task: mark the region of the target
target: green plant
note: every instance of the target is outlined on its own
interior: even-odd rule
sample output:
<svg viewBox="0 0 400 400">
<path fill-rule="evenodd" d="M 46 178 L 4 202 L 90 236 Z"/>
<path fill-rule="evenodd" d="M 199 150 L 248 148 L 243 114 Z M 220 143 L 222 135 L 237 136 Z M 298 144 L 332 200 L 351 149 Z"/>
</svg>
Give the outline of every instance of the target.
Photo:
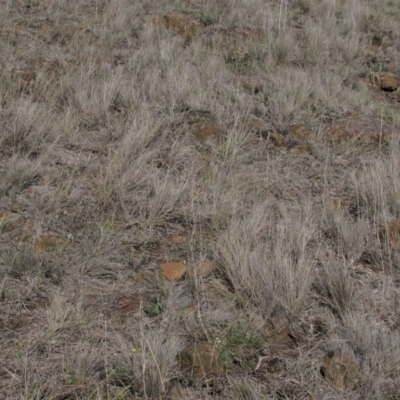
<svg viewBox="0 0 400 400">
<path fill-rule="evenodd" d="M 214 24 L 216 21 L 216 17 L 211 13 L 207 11 L 203 10 L 196 13 L 195 12 L 195 17 L 203 24 L 206 26 L 208 26 Z"/>
<path fill-rule="evenodd" d="M 124 387 L 124 393 L 129 392 L 132 386 L 132 373 L 131 369 L 124 365 L 118 365 L 114 367 L 116 368 L 109 369 L 107 372 L 108 378 L 110 383 L 117 386 Z"/>
<path fill-rule="evenodd" d="M 387 72 L 388 70 L 388 65 L 384 63 L 380 63 L 378 62 L 376 63 L 375 63 L 373 68 L 374 72 Z"/>
<path fill-rule="evenodd" d="M 245 74 L 249 69 L 251 63 L 251 59 L 249 53 L 244 51 L 240 49 L 236 49 L 228 52 L 225 57 L 225 61 L 232 69 L 235 73 L 241 74 Z"/>
<path fill-rule="evenodd" d="M 141 248 L 140 252 L 138 256 L 135 254 L 139 251 L 134 248 L 135 247 L 130 247 L 130 248 L 127 253 L 127 260 L 129 268 L 130 268 L 136 272 L 140 270 L 140 269 L 144 264 L 146 260 L 147 252 L 147 251 L 146 247 L 142 248 Z"/>
<path fill-rule="evenodd" d="M 154 296 L 151 302 L 146 305 L 145 308 L 146 313 L 151 317 L 155 317 L 161 314 L 163 311 L 162 297 L 160 296 Z"/>
<path fill-rule="evenodd" d="M 261 340 L 258 334 L 254 330 L 251 324 L 242 323 L 238 323 L 231 327 L 226 334 L 223 346 L 221 352 L 221 358 L 224 369 L 228 370 L 233 368 L 234 364 L 236 358 L 242 359 L 250 349 L 255 349 L 261 345 Z M 247 369 L 251 366 L 245 362 L 241 364 L 241 368 Z"/>
</svg>

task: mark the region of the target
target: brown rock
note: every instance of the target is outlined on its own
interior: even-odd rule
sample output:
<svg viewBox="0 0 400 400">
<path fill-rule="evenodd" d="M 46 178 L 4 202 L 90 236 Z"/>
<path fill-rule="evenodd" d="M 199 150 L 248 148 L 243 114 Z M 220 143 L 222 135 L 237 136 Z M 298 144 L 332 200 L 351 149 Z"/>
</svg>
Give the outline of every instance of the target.
<svg viewBox="0 0 400 400">
<path fill-rule="evenodd" d="M 166 28 L 167 26 L 167 22 L 164 16 L 159 14 L 150 14 L 144 17 L 144 23 L 145 25 L 149 25 L 160 28 Z"/>
<path fill-rule="evenodd" d="M 17 201 L 13 203 L 10 208 L 11 210 L 12 211 L 16 213 L 21 213 L 25 211 L 27 207 L 27 204 L 19 201 Z"/>
<path fill-rule="evenodd" d="M 189 126 L 188 131 L 196 137 L 198 141 L 202 142 L 206 142 L 210 137 L 217 136 L 223 133 L 223 128 L 217 124 L 213 121 L 211 113 L 207 111 L 201 110 L 191 110 L 185 114 L 185 119 Z"/>
<path fill-rule="evenodd" d="M 84 53 L 79 53 L 76 57 L 76 62 L 80 64 L 96 65 L 99 66 L 110 67 L 117 63 L 117 62 L 116 58 L 115 61 L 112 56 L 105 54 L 99 55 L 95 55 Z"/>
<path fill-rule="evenodd" d="M 178 356 L 181 370 L 185 373 L 189 375 L 190 379 L 196 381 L 200 381 L 211 378 L 213 375 L 218 374 L 221 370 L 219 356 L 219 349 L 213 344 L 205 342 L 200 342 L 189 346 L 180 352 Z"/>
<path fill-rule="evenodd" d="M 185 397 L 184 396 L 181 384 L 180 385 L 179 381 L 176 381 L 171 388 L 168 399 L 171 400 L 184 400 Z"/>
<path fill-rule="evenodd" d="M 185 120 L 190 124 L 196 123 L 201 121 L 208 120 L 212 119 L 212 115 L 211 112 L 204 110 L 191 110 L 185 113 Z"/>
<path fill-rule="evenodd" d="M 209 261 L 204 261 L 195 266 L 193 270 L 191 272 L 191 276 L 196 276 L 205 278 L 206 277 L 210 275 L 215 271 L 216 271 L 217 267 L 213 262 Z"/>
<path fill-rule="evenodd" d="M 173 235 L 169 237 L 167 241 L 168 243 L 174 245 L 187 243 L 188 239 L 187 236 L 177 235 Z"/>
<path fill-rule="evenodd" d="M 338 209 L 348 209 L 352 208 L 356 206 L 352 201 L 342 198 L 338 197 L 331 200 L 329 203 L 333 208 Z"/>
<path fill-rule="evenodd" d="M 40 69 L 46 72 L 51 72 L 57 69 L 63 68 L 61 69 L 63 69 L 68 67 L 68 63 L 64 60 L 53 57 L 45 56 L 44 57 L 40 56 L 38 57 L 30 58 L 27 62 L 28 65 L 32 68 L 36 69 Z"/>
<path fill-rule="evenodd" d="M 68 246 L 69 242 L 68 238 L 61 234 L 52 232 L 47 232 L 39 235 L 34 242 L 33 248 L 36 253 L 46 253 L 44 252 L 60 249 Z"/>
<path fill-rule="evenodd" d="M 270 142 L 277 146 L 281 146 L 285 144 L 285 139 L 283 135 L 276 132 L 268 132 L 268 134 L 266 137 Z"/>
<path fill-rule="evenodd" d="M 264 130 L 265 126 L 266 125 L 262 119 L 251 115 L 250 116 L 246 116 L 241 119 L 241 123 L 245 129 L 249 132 L 260 133 Z"/>
<path fill-rule="evenodd" d="M 189 131 L 195 136 L 197 140 L 201 142 L 205 142 L 211 137 L 221 134 L 223 130 L 220 126 L 209 120 L 204 120 L 206 121 L 200 121 L 193 124 L 189 127 Z"/>
<path fill-rule="evenodd" d="M 142 307 L 142 298 L 138 295 L 117 287 L 107 291 L 107 288 L 85 288 L 81 291 L 84 306 L 98 310 L 115 322 L 122 322 L 131 317 L 137 317 L 141 315 Z"/>
<path fill-rule="evenodd" d="M 0 232 L 4 232 L 4 233 L 12 231 L 18 228 L 20 224 L 21 220 L 21 216 L 19 214 L 13 213 L 9 211 L 1 211 L 0 214 Z"/>
<path fill-rule="evenodd" d="M 302 143 L 304 144 L 297 144 L 290 148 L 290 153 L 294 155 L 302 155 L 310 152 L 310 146 L 306 143 Z"/>
<path fill-rule="evenodd" d="M 377 83 L 379 84 L 381 89 L 385 91 L 391 92 L 396 91 L 399 85 L 399 79 L 395 74 L 388 72 L 381 72 L 374 75 Z"/>
<path fill-rule="evenodd" d="M 391 248 L 395 250 L 400 250 L 400 221 L 394 221 L 379 230 L 379 237 L 383 240 L 387 240 Z"/>
<path fill-rule="evenodd" d="M 205 26 L 195 18 L 189 13 L 175 11 L 169 13 L 165 15 L 166 24 L 167 28 L 172 30 L 183 36 L 187 37 L 191 37 L 197 33 L 199 29 L 203 28 Z"/>
<path fill-rule="evenodd" d="M 25 223 L 22 230 L 20 240 L 22 242 L 26 241 L 33 237 L 33 236 L 35 232 L 34 226 L 34 222 L 33 221 L 28 219 Z"/>
<path fill-rule="evenodd" d="M 290 336 L 290 323 L 288 319 L 285 314 L 281 311 L 280 311 L 273 314 L 269 319 L 266 324 L 264 335 L 266 339 L 272 340 L 280 344 L 287 344 L 292 343 L 292 339 Z"/>
<path fill-rule="evenodd" d="M 295 139 L 299 141 L 305 141 L 309 140 L 311 136 L 311 132 L 301 124 L 295 124 L 290 127 L 289 134 Z"/>
<path fill-rule="evenodd" d="M 241 78 L 237 80 L 237 85 L 241 88 L 246 92 L 250 94 L 256 94 L 262 92 L 264 88 L 264 84 L 262 82 L 250 79 L 251 78 L 245 78 Z"/>
<path fill-rule="evenodd" d="M 181 263 L 162 263 L 159 267 L 159 272 L 161 276 L 162 276 L 169 281 L 177 281 L 181 279 L 185 273 L 187 268 L 185 264 Z"/>
<path fill-rule="evenodd" d="M 390 139 L 392 128 L 387 124 L 379 120 L 363 116 L 350 115 L 334 121 L 327 126 L 327 137 L 330 142 L 334 144 L 339 144 L 349 140 L 355 140 L 360 141 L 363 143 L 380 143 L 378 144 L 388 143 Z"/>
<path fill-rule="evenodd" d="M 204 290 L 206 297 L 207 302 L 213 306 L 217 306 L 224 302 L 232 300 L 232 294 L 222 281 L 219 279 L 212 279 L 208 281 L 204 286 Z"/>
<path fill-rule="evenodd" d="M 341 352 L 340 350 L 331 350 L 326 356 L 322 367 L 321 368 L 321 372 L 327 381 L 341 391 L 350 390 L 354 390 L 362 383 L 362 375 L 358 365 L 349 354 Z"/>
</svg>

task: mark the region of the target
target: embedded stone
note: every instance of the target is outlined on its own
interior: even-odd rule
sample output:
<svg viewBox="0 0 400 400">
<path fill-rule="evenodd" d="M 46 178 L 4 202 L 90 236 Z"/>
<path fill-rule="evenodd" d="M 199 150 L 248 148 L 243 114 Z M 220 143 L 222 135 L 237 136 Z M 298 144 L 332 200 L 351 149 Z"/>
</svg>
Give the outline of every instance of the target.
<svg viewBox="0 0 400 400">
<path fill-rule="evenodd" d="M 159 267 L 159 272 L 161 276 L 162 276 L 169 281 L 177 281 L 181 279 L 184 275 L 186 271 L 187 268 L 185 264 L 181 263 L 162 263 Z"/>
<path fill-rule="evenodd" d="M 281 311 L 273 314 L 268 320 L 265 327 L 264 335 L 266 339 L 269 339 L 281 344 L 288 344 L 292 342 L 292 338 L 290 336 L 290 324 L 289 320 L 285 314 Z"/>
<path fill-rule="evenodd" d="M 70 246 L 69 240 L 67 237 L 61 234 L 53 232 L 47 232 L 39 235 L 34 242 L 33 248 L 36 253 L 44 253 L 49 251 L 61 249 Z"/>
<path fill-rule="evenodd" d="M 198 381 L 206 380 L 217 374 L 221 371 L 219 349 L 211 343 L 203 342 L 199 342 L 191 345 L 187 347 L 178 354 L 179 361 L 181 370 L 193 380 Z"/>
<path fill-rule="evenodd" d="M 215 271 L 216 271 L 217 267 L 212 261 L 203 261 L 195 266 L 191 272 L 192 277 L 193 276 L 197 276 L 205 278 L 206 277 L 210 275 Z"/>
<path fill-rule="evenodd" d="M 297 140 L 302 141 L 307 141 L 311 136 L 311 132 L 301 124 L 295 124 L 290 127 L 290 128 L 289 132 L 292 137 Z"/>
<path fill-rule="evenodd" d="M 324 362 L 321 368 L 321 373 L 330 384 L 334 386 L 339 390 L 343 391 L 350 390 L 355 390 L 362 383 L 362 375 L 358 365 L 350 355 L 339 350 L 331 350 L 325 357 Z"/>
</svg>

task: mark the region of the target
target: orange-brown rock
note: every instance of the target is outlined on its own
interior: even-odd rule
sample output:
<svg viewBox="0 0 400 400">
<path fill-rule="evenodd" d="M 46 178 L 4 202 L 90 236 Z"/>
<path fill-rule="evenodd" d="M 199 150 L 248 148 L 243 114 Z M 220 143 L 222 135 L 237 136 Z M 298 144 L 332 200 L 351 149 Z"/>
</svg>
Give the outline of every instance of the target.
<svg viewBox="0 0 400 400">
<path fill-rule="evenodd" d="M 87 53 L 79 53 L 76 57 L 76 61 L 81 64 L 94 64 L 100 66 L 111 66 L 115 63 L 113 57 L 109 55 L 105 54 L 95 56 Z"/>
<path fill-rule="evenodd" d="M 195 266 L 191 272 L 190 276 L 202 277 L 204 278 L 210 275 L 215 271 L 216 271 L 217 267 L 212 261 L 203 261 Z"/>
<path fill-rule="evenodd" d="M 212 113 L 206 110 L 202 110 L 198 109 L 199 110 L 194 109 L 194 110 L 187 111 L 185 114 L 185 119 L 189 124 L 193 124 L 201 121 L 208 120 L 212 119 Z"/>
<path fill-rule="evenodd" d="M 34 223 L 32 220 L 28 219 L 25 223 L 22 230 L 20 238 L 21 243 L 30 239 L 34 236 L 35 231 L 34 227 Z"/>
<path fill-rule="evenodd" d="M 61 234 L 53 232 L 47 232 L 39 235 L 34 242 L 33 248 L 35 252 L 39 254 L 64 248 L 66 247 L 70 247 L 69 241 L 67 237 Z"/>
<path fill-rule="evenodd" d="M 37 57 L 31 58 L 27 61 L 27 63 L 31 68 L 40 69 L 41 69 L 46 72 L 50 72 L 60 68 L 66 68 L 68 67 L 68 63 L 64 60 L 53 57 L 47 56 L 41 56 Z"/>
<path fill-rule="evenodd" d="M 159 28 L 166 28 L 171 30 L 187 38 L 189 38 L 196 34 L 199 30 L 205 26 L 190 13 L 174 11 L 165 15 L 157 14 L 152 14 L 145 16 L 144 21 L 145 25 L 150 25 Z"/>
<path fill-rule="evenodd" d="M 207 111 L 201 110 L 190 110 L 185 115 L 185 121 L 189 124 L 188 129 L 190 133 L 194 135 L 199 142 L 205 142 L 209 139 L 213 137 L 219 137 L 223 133 L 223 129 L 221 126 L 214 122 L 211 113 Z"/>
<path fill-rule="evenodd" d="M 211 343 L 203 342 L 196 343 L 187 347 L 178 354 L 178 357 L 181 369 L 184 374 L 188 375 L 190 380 L 199 381 L 206 380 L 213 377 L 213 376 L 221 371 L 219 349 Z"/>
<path fill-rule="evenodd" d="M 287 344 L 292 343 L 292 339 L 290 336 L 290 324 L 289 320 L 285 314 L 281 311 L 280 311 L 273 314 L 268 320 L 265 327 L 264 333 L 264 337 L 268 340 L 272 340 L 280 344 Z"/>
<path fill-rule="evenodd" d="M 241 123 L 245 129 L 246 131 L 250 132 L 261 133 L 264 128 L 265 128 L 265 124 L 263 120 L 262 119 L 255 116 L 249 115 L 251 116 L 246 116 L 241 119 Z"/>
<path fill-rule="evenodd" d="M 266 134 L 266 139 L 272 143 L 277 146 L 281 146 L 285 144 L 285 139 L 283 135 L 274 131 L 270 132 L 268 132 L 267 136 Z"/>
<path fill-rule="evenodd" d="M 351 115 L 332 121 L 327 127 L 327 139 L 334 144 L 339 144 L 349 140 L 358 141 L 365 143 L 377 143 L 381 144 L 388 143 L 390 140 L 392 129 L 389 125 L 380 120 L 364 116 Z"/>
<path fill-rule="evenodd" d="M 324 362 L 321 368 L 321 373 L 330 384 L 334 386 L 339 390 L 343 391 L 350 390 L 354 390 L 362 383 L 362 375 L 358 365 L 350 355 L 339 350 L 333 350 L 328 352 L 324 360 Z"/>
<path fill-rule="evenodd" d="M 83 289 L 81 294 L 83 299 L 83 303 L 85 307 L 100 310 L 114 322 L 122 322 L 131 316 L 136 317 L 140 316 L 142 308 L 142 298 L 138 295 L 127 291 L 123 288 L 115 287 L 111 290 L 107 290 L 106 288 L 89 288 Z"/>
<path fill-rule="evenodd" d="M 311 132 L 301 124 L 295 124 L 290 127 L 289 132 L 291 136 L 295 139 L 299 141 L 306 141 L 310 139 L 311 137 Z"/>
<path fill-rule="evenodd" d="M 150 25 L 156 27 L 162 28 L 166 28 L 167 26 L 167 22 L 164 16 L 160 14 L 150 14 L 144 17 L 144 24 L 146 25 Z"/>
<path fill-rule="evenodd" d="M 241 77 L 243 78 L 238 79 L 237 81 L 237 85 L 245 91 L 251 94 L 256 94 L 263 91 L 264 89 L 264 85 L 262 82 L 247 78 Z"/>
<path fill-rule="evenodd" d="M 170 392 L 169 393 L 168 399 L 173 400 L 184 400 L 185 398 L 184 394 L 183 393 L 182 387 L 179 381 L 176 381 L 171 388 Z"/>
<path fill-rule="evenodd" d="M 380 88 L 385 91 L 391 92 L 396 91 L 399 85 L 399 78 L 394 74 L 390 72 L 380 72 L 375 74 L 374 73 L 374 78 L 375 82 L 379 84 Z"/>
<path fill-rule="evenodd" d="M 177 281 L 181 279 L 184 275 L 186 271 L 187 268 L 185 264 L 181 263 L 162 263 L 159 267 L 159 272 L 161 276 L 162 276 L 169 281 Z"/>
<path fill-rule="evenodd" d="M 13 213 L 9 211 L 1 211 L 0 214 L 0 232 L 9 232 L 19 227 L 21 221 L 21 217 L 19 214 Z"/>
<path fill-rule="evenodd" d="M 337 209 L 347 209 L 351 208 L 355 206 L 354 202 L 347 200 L 343 198 L 338 197 L 331 200 L 329 204 L 334 208 Z"/>
<path fill-rule="evenodd" d="M 167 28 L 173 30 L 181 35 L 186 37 L 190 37 L 196 34 L 198 30 L 205 26 L 191 14 L 182 12 L 175 11 L 169 13 L 165 15 L 166 24 Z"/>
<path fill-rule="evenodd" d="M 208 120 L 203 120 L 205 121 L 200 121 L 190 125 L 189 130 L 196 138 L 199 142 L 205 142 L 210 138 L 218 135 L 222 133 L 223 129 L 212 121 Z"/>
<path fill-rule="evenodd" d="M 297 144 L 290 148 L 290 153 L 293 155 L 301 155 L 309 153 L 311 149 L 309 145 L 310 144 L 304 143 L 302 144 Z"/>
</svg>

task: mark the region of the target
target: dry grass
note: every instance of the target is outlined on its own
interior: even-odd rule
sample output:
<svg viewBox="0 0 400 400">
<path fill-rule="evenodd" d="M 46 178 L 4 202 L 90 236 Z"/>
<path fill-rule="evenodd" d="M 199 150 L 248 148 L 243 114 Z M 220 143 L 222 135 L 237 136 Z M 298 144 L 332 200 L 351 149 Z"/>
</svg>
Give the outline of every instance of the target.
<svg viewBox="0 0 400 400">
<path fill-rule="evenodd" d="M 396 399 L 400 390 L 399 316 L 400 312 L 400 223 L 399 92 L 387 93 L 379 89 L 369 75 L 387 70 L 400 77 L 400 5 L 392 0 L 190 1 L 64 1 L 0 1 L 0 363 L 0 397 L 4 399 L 310 399 Z M 199 383 L 182 373 L 177 355 L 187 344 L 208 340 L 221 352 L 221 371 L 211 380 Z M 333 348 L 348 353 L 359 366 L 362 380 L 355 390 L 342 391 L 319 372 L 326 353 Z M 349 117 L 370 119 L 381 131 L 346 132 L 338 139 L 333 136 L 335 122 Z M 162 262 L 185 262 L 189 270 L 180 282 L 167 282 L 157 272 Z M 265 334 L 274 315 L 285 314 L 289 335 Z M 181 10 L 197 22 L 194 28 L 161 16 Z M 218 267 L 207 276 L 193 270 L 201 261 L 211 261 Z M 302 124 L 307 135 L 300 139 L 291 132 L 293 124 Z"/>
</svg>

